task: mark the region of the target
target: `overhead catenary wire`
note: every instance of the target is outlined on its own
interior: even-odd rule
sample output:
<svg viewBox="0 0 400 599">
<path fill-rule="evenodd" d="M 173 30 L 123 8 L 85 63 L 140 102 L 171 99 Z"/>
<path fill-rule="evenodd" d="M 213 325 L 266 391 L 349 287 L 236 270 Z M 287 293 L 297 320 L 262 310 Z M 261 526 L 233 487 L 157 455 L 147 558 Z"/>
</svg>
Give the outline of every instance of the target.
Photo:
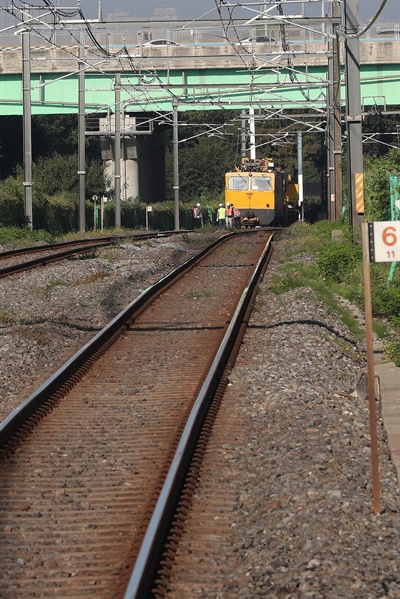
<svg viewBox="0 0 400 599">
<path fill-rule="evenodd" d="M 81 42 L 69 25 L 66 19 L 78 16 L 82 19 L 84 28 L 96 49 L 105 60 L 112 59 L 116 60 L 122 73 L 135 80 L 132 84 L 123 82 L 122 87 L 128 98 L 123 101 L 124 106 L 131 102 L 145 112 L 150 101 L 154 104 L 154 98 L 150 96 L 149 81 L 156 83 L 166 92 L 164 99 L 168 96 L 181 102 L 179 95 L 161 79 L 158 71 L 146 69 L 136 61 L 125 46 L 116 52 L 110 52 L 108 48 L 104 48 L 98 41 L 90 23 L 80 9 L 61 9 L 49 0 L 43 0 L 45 15 L 46 19 L 50 13 L 52 20 L 52 24 L 47 23 L 41 18 L 36 17 L 30 21 L 30 26 L 35 33 L 54 47 L 69 52 L 66 47 L 54 42 L 53 37 L 56 27 L 62 28 L 70 34 L 80 47 Z M 267 92 L 261 90 L 257 84 L 257 75 L 262 76 L 261 70 L 269 67 L 268 61 L 263 60 L 263 65 L 259 65 L 261 59 L 243 46 L 232 44 L 251 78 L 250 84 L 251 104 L 260 110 L 267 110 L 264 103 Z M 215 0 L 216 7 L 227 41 L 232 38 L 240 41 L 240 34 L 235 22 L 234 11 L 244 4 L 230 4 L 224 0 Z M 303 72 L 289 65 L 285 67 L 290 71 L 290 79 L 302 92 L 306 92 L 305 96 L 306 102 L 311 98 L 304 88 L 308 84 L 298 78 Z M 19 3 L 13 0 L 8 12 L 17 18 L 21 13 L 22 7 L 39 9 L 38 5 L 27 2 Z M 113 81 L 113 77 L 101 67 L 101 62 L 94 64 L 84 58 L 84 68 L 93 70 L 104 75 Z M 207 103 L 207 101 L 215 105 L 219 103 L 214 96 L 196 92 L 195 101 Z M 323 90 L 324 80 L 316 80 L 311 84 L 319 87 L 319 97 L 322 101 L 324 95 Z M 165 110 L 159 106 L 155 111 L 157 120 L 166 120 Z M 50 35 L 44 35 L 36 26 L 39 22 L 50 28 Z M 279 94 L 279 81 L 277 87 L 272 89 L 277 101 L 284 101 L 284 96 Z M 100 58 L 92 48 L 86 47 L 86 51 L 100 60 Z M 284 0 L 275 3 L 275 8 L 284 6 Z M 374 18 L 375 21 L 385 4 L 385 0 Z M 241 53 L 241 48 L 250 59 L 250 64 Z M 285 29 L 283 29 L 283 46 L 285 43 Z M 279 69 L 286 68 L 281 65 L 272 65 Z M 139 91 L 137 82 L 145 87 Z M 74 70 L 66 76 L 76 74 L 78 70 Z M 289 17 L 286 17 L 284 24 L 290 23 Z M 260 3 L 251 3 L 251 6 L 260 6 Z M 71 52 L 71 56 L 76 60 L 76 56 Z M 39 85 L 52 85 L 46 82 Z M 111 103 L 109 108 L 116 107 Z M 372 26 L 372 20 L 368 26 Z M 271 96 L 271 90 L 267 93 Z M 296 103 L 299 107 L 302 103 Z"/>
<path fill-rule="evenodd" d="M 126 72 L 126 68 L 125 60 L 129 64 L 134 76 L 148 88 L 149 76 L 159 83 L 160 87 L 165 89 L 166 93 L 169 94 L 178 101 L 180 100 L 173 92 L 171 88 L 161 80 L 158 72 L 150 72 L 141 66 L 136 65 L 134 59 L 127 50 L 124 54 L 124 48 L 116 53 L 112 53 L 102 47 L 97 42 L 96 47 L 99 48 L 103 56 L 113 58 L 117 60 L 120 59 L 120 63 L 121 72 Z M 260 68 L 260 65 L 256 65 L 256 56 L 250 56 L 252 63 L 248 65 L 244 63 L 252 79 L 250 86 L 252 97 L 252 101 L 255 107 L 262 109 L 263 107 L 258 101 L 257 97 L 253 92 L 258 88 L 253 84 L 255 83 L 254 74 L 254 70 Z M 155 101 L 150 99 L 149 92 L 145 89 L 140 92 L 142 95 L 144 105 L 149 101 Z M 53 14 L 57 14 L 58 7 L 54 7 L 53 3 L 48 0 L 46 0 L 46 7 L 52 10 Z M 60 26 L 64 27 L 69 32 L 71 36 L 75 36 L 65 22 L 59 19 Z M 137 96 L 138 88 L 135 89 L 136 94 L 132 98 L 132 102 L 140 105 L 140 101 Z M 237 34 L 237 38 L 239 38 L 233 19 L 233 9 L 229 18 Z M 90 24 L 87 22 L 87 27 L 91 32 Z M 81 41 L 75 37 L 78 45 Z M 198 94 L 198 98 L 201 100 L 202 94 Z M 88 49 L 88 51 L 94 53 L 92 49 Z M 98 72 L 103 71 L 97 67 Z M 67 14 L 63 10 L 62 15 Z M 93 65 L 89 65 L 88 68 L 93 67 Z M 207 98 L 203 95 L 204 101 Z M 55 48 L 60 46 L 55 44 Z M 84 14 L 81 15 L 84 20 Z M 142 110 L 146 108 L 142 106 Z M 319 89 L 322 87 L 319 84 Z M 13 5 L 16 5 L 14 1 Z M 68 13 L 70 15 L 73 13 Z M 123 85 L 125 91 L 126 89 Z"/>
<path fill-rule="evenodd" d="M 41 19 L 43 15 L 35 18 L 30 18 L 28 22 L 31 30 L 39 37 L 56 48 L 61 49 L 75 60 L 77 60 L 77 56 L 69 49 L 54 42 L 52 38 L 57 22 L 61 28 L 67 31 L 76 42 L 78 47 L 82 45 L 80 37 L 78 36 L 69 28 L 65 22 L 57 20 L 53 23 L 50 37 L 47 37 L 33 25 L 37 22 L 49 26 L 49 24 L 42 21 Z M 124 57 L 128 59 L 132 72 L 130 75 L 137 76 L 140 81 L 142 74 L 146 69 L 136 67 L 126 47 L 116 53 L 110 53 L 99 44 L 96 41 L 95 47 L 99 48 L 104 59 L 120 59 Z M 91 69 L 100 73 L 108 78 L 113 82 L 113 77 L 107 72 L 83 58 L 81 61 L 85 66 L 85 70 Z M 21 18 L 22 10 L 16 6 L 15 0 L 13 0 L 13 16 L 26 26 L 26 22 Z M 133 95 L 130 89 L 133 86 L 123 86 L 125 93 L 131 97 L 133 103 L 140 106 L 140 101 L 137 95 Z M 66 77 L 79 73 L 80 69 L 76 69 L 63 76 Z M 84 48 L 97 58 L 98 57 L 91 48 Z M 58 9 L 53 4 L 51 13 L 54 15 Z M 42 87 L 46 85 L 51 85 L 52 82 L 43 84 L 42 82 L 38 87 Z M 89 26 L 82 12 L 80 12 L 82 19 Z M 146 104 L 145 100 L 142 106 L 142 110 L 146 111 Z M 31 4 L 30 7 L 38 9 L 39 7 Z M 159 113 L 162 117 L 162 109 L 160 108 Z M 48 6 L 52 4 L 46 0 Z M 123 70 L 123 66 L 120 62 L 121 70 Z M 50 13 L 46 12 L 45 17 Z M 68 12 L 68 17 L 72 14 Z M 74 16 L 78 13 L 74 12 Z M 170 95 L 174 95 L 172 91 Z"/>
<path fill-rule="evenodd" d="M 69 53 L 74 60 L 78 59 L 72 50 L 82 46 L 81 38 L 69 27 L 67 22 L 59 18 L 61 16 L 65 18 L 75 16 L 80 16 L 92 42 L 101 53 L 103 58 L 98 57 L 92 49 L 84 48 L 100 60 L 96 65 L 82 57 L 79 62 L 84 65 L 83 70 L 94 70 L 114 81 L 113 77 L 98 66 L 108 59 L 116 59 L 119 63 L 121 72 L 125 72 L 125 64 L 120 59 L 126 59 L 132 72 L 128 75 L 137 77 L 139 81 L 147 77 L 146 84 L 150 82 L 158 82 L 159 86 L 165 89 L 169 97 L 178 98 L 170 88 L 162 82 L 157 72 L 147 70 L 140 67 L 140 69 L 134 64 L 134 60 L 125 47 L 116 53 L 110 52 L 104 48 L 97 42 L 89 24 L 81 10 L 71 12 L 61 11 L 48 0 L 44 0 L 48 11 L 36 17 L 31 17 L 27 14 L 30 25 L 30 30 L 54 47 L 62 50 L 68 54 Z M 72 38 L 77 42 L 77 46 L 61 46 L 54 41 L 53 36 L 57 26 L 68 32 Z M 156 115 L 141 124 L 152 121 L 165 121 L 171 116 L 172 112 L 165 113 L 160 107 L 159 111 L 155 110 Z M 37 87 L 44 87 L 62 79 L 75 75 L 82 71 L 82 66 L 57 78 L 48 83 L 40 83 Z M 135 84 L 122 86 L 135 105 L 141 105 L 137 95 L 131 92 L 131 88 L 138 86 Z M 198 135 L 213 135 L 220 132 L 221 125 L 215 128 L 204 122 L 205 131 Z M 154 103 L 154 99 L 150 97 L 150 92 L 141 89 L 141 94 L 148 97 L 143 99 L 142 111 L 146 112 L 146 103 L 150 102 Z M 22 18 L 18 13 L 22 14 L 22 10 L 17 7 L 13 1 L 13 14 L 22 24 Z M 43 25 L 50 28 L 50 36 L 45 36 L 34 24 Z M 53 16 L 51 24 L 44 22 L 42 17 Z M 129 106 L 130 99 L 124 99 L 121 104 Z M 110 104 L 107 108 L 116 109 L 116 104 Z M 37 5 L 29 4 L 30 8 L 39 9 Z M 25 10 L 29 13 L 28 9 L 25 3 Z M 151 80 L 147 78 L 150 74 Z"/>
<path fill-rule="evenodd" d="M 285 17 L 283 10 L 284 0 L 271 0 L 271 4 L 267 11 L 268 13 L 273 9 L 277 10 L 279 14 L 275 17 L 269 14 L 269 18 L 275 19 L 279 26 L 282 46 L 282 54 L 269 60 L 262 59 L 256 54 L 252 54 L 242 43 L 233 19 L 233 10 L 238 7 L 245 8 L 257 13 L 251 21 L 252 23 L 260 18 L 262 11 L 251 8 L 254 6 L 260 7 L 260 3 L 248 3 L 232 4 L 224 0 L 215 0 L 216 7 L 220 20 L 225 32 L 226 39 L 244 63 L 251 77 L 250 87 L 254 84 L 254 78 L 255 72 L 264 69 L 270 69 L 271 65 L 277 68 L 283 68 L 283 66 L 272 64 L 275 59 L 278 60 L 286 55 L 286 63 L 285 68 L 288 75 L 293 84 L 296 85 L 307 102 L 314 101 L 305 87 L 305 83 L 300 80 L 296 74 L 303 75 L 300 70 L 294 68 L 290 54 L 290 48 L 287 41 L 285 25 L 289 24 L 293 25 L 293 21 L 289 17 Z M 328 82 L 319 79 L 318 84 L 318 95 L 316 99 L 321 98 L 327 99 L 324 89 Z M 234 36 L 239 42 L 232 42 L 228 34 L 229 29 L 231 22 L 234 34 Z M 248 65 L 239 51 L 238 47 L 252 59 Z M 228 23 L 225 24 L 222 9 L 228 11 Z M 253 100 L 256 107 L 262 108 L 255 96 Z M 325 37 L 330 38 L 330 35 L 326 32 Z"/>
<path fill-rule="evenodd" d="M 378 18 L 385 6 L 387 2 L 387 0 L 382 0 L 381 4 L 374 16 L 366 26 L 356 34 L 344 35 L 343 38 L 346 39 L 351 39 L 358 38 L 365 34 L 372 26 L 374 23 Z"/>
</svg>

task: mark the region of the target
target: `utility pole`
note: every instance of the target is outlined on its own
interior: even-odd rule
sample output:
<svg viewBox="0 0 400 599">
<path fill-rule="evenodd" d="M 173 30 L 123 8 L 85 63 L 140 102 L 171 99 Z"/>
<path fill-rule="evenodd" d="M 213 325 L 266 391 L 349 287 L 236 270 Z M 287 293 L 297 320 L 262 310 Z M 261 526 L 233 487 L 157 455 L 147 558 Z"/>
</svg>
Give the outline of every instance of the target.
<svg viewBox="0 0 400 599">
<path fill-rule="evenodd" d="M 114 174 L 115 204 L 115 228 L 121 228 L 121 92 L 120 73 L 115 73 L 115 127 L 114 150 Z"/>
<path fill-rule="evenodd" d="M 256 159 L 256 155 L 255 134 L 255 129 L 254 108 L 250 106 L 249 111 L 249 122 L 250 144 L 250 160 L 253 161 Z"/>
<path fill-rule="evenodd" d="M 241 159 L 246 158 L 246 115 L 245 111 L 241 111 Z"/>
<path fill-rule="evenodd" d="M 178 136 L 178 102 L 175 97 L 172 102 L 173 112 L 173 178 L 174 200 L 175 230 L 178 231 L 180 227 L 179 210 L 179 173 L 178 150 L 179 137 Z"/>
<path fill-rule="evenodd" d="M 338 25 L 334 24 L 333 27 L 334 38 L 333 43 L 333 106 L 334 128 L 334 166 L 335 188 L 335 220 L 339 220 L 342 215 L 343 198 L 342 187 L 342 150 L 341 103 L 341 74 L 340 47 L 338 35 Z M 335 0 L 333 4 L 333 14 L 334 20 L 340 16 L 339 2 Z"/>
<path fill-rule="evenodd" d="M 30 56 L 30 25 L 25 25 L 21 33 L 22 39 L 22 58 L 23 100 L 23 140 L 24 162 L 24 209 L 25 223 L 31 230 L 33 227 L 32 177 L 32 145 L 31 122 L 31 79 Z M 23 23 L 28 22 L 30 16 L 27 8 L 24 4 L 23 13 Z"/>
<path fill-rule="evenodd" d="M 347 139 L 348 171 L 349 217 L 350 228 L 360 225 L 364 220 L 363 162 L 362 147 L 362 115 L 360 81 L 359 40 L 357 36 L 359 23 L 358 12 L 358 0 L 345 0 L 344 4 L 345 12 L 345 31 L 346 35 L 345 48 L 346 80 L 346 117 Z"/>
<path fill-rule="evenodd" d="M 335 220 L 335 206 L 336 200 L 335 185 L 334 162 L 334 127 L 333 104 L 333 89 L 334 85 L 333 80 L 333 62 L 334 58 L 333 51 L 333 41 L 329 42 L 330 51 L 328 55 L 328 76 L 327 99 L 327 135 L 326 139 L 327 151 L 327 165 L 328 175 L 327 179 L 328 187 L 328 219 L 331 221 Z"/>
<path fill-rule="evenodd" d="M 298 170 L 298 200 L 299 216 L 299 220 L 304 221 L 304 205 L 303 182 L 303 159 L 302 150 L 302 131 L 298 131 L 297 136 L 297 148 Z"/>
<path fill-rule="evenodd" d="M 86 161 L 85 150 L 85 87 L 84 56 L 84 35 L 82 29 L 80 32 L 80 36 L 78 68 L 78 169 L 79 191 L 79 224 L 80 232 L 84 234 L 86 227 L 86 223 L 85 206 L 86 202 L 85 193 L 85 165 Z"/>
<path fill-rule="evenodd" d="M 342 183 L 341 160 L 341 104 L 340 81 L 340 48 L 337 33 L 337 25 L 333 24 L 333 40 L 329 43 L 330 47 L 330 52 L 328 58 L 328 80 L 329 80 L 327 93 L 328 105 L 328 187 L 328 218 L 333 221 L 341 219 L 342 209 Z M 339 7 L 336 0 L 333 5 L 333 17 L 339 17 Z"/>
</svg>

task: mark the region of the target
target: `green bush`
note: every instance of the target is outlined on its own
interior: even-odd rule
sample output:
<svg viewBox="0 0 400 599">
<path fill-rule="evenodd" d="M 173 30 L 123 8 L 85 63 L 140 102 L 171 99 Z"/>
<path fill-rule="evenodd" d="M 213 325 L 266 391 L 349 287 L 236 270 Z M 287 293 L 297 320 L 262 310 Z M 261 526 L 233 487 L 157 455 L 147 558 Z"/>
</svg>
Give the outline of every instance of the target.
<svg viewBox="0 0 400 599">
<path fill-rule="evenodd" d="M 344 223 L 323 221 L 311 225 L 301 222 L 296 223 L 283 233 L 288 241 L 285 255 L 270 287 L 271 292 L 279 294 L 298 287 L 312 287 L 332 310 L 337 303 L 337 296 L 344 297 L 364 311 L 364 279 L 362 251 L 359 241 L 359 233 L 356 229 L 350 230 Z M 390 267 L 390 263 L 373 263 L 369 265 L 371 282 L 372 308 L 374 319 L 374 330 L 385 342 L 385 355 L 398 366 L 400 366 L 400 269 L 396 270 L 391 282 L 388 282 Z M 336 229 L 342 229 L 342 236 L 337 242 L 332 241 L 332 231 Z M 356 335 L 357 323 L 346 322 L 347 317 L 344 312 L 343 320 Z M 315 263 L 307 263 L 309 254 L 316 257 Z M 305 265 L 301 264 L 304 256 L 307 260 Z"/>
<path fill-rule="evenodd" d="M 400 151 L 396 148 L 392 148 L 385 157 L 377 158 L 366 158 L 364 163 L 365 179 L 365 218 L 369 221 L 383 221 L 391 219 L 390 194 L 389 176 L 400 172 Z"/>
<path fill-rule="evenodd" d="M 397 367 L 400 367 L 400 341 L 392 341 L 394 342 L 389 342 L 386 347 L 386 354 L 389 359 L 390 360 L 394 362 Z"/>
<path fill-rule="evenodd" d="M 360 246 L 345 240 L 341 242 L 331 242 L 321 251 L 316 255 L 316 261 L 322 278 L 339 283 L 343 281 L 356 266 L 362 258 L 362 251 Z"/>
<path fill-rule="evenodd" d="M 392 317 L 397 317 L 400 313 L 400 287 L 395 284 L 384 284 L 386 285 L 372 286 L 372 307 L 374 316 Z"/>
<path fill-rule="evenodd" d="M 41 230 L 35 230 L 33 231 L 25 227 L 8 227 L 6 228 L 0 228 L 0 244 L 16 247 L 23 247 L 34 243 L 40 241 L 49 243 L 54 242 L 54 238 L 47 231 Z"/>
<path fill-rule="evenodd" d="M 0 226 L 7 227 L 16 227 L 25 225 L 24 206 L 24 201 L 23 178 L 10 177 L 7 179 L 0 182 Z"/>
</svg>

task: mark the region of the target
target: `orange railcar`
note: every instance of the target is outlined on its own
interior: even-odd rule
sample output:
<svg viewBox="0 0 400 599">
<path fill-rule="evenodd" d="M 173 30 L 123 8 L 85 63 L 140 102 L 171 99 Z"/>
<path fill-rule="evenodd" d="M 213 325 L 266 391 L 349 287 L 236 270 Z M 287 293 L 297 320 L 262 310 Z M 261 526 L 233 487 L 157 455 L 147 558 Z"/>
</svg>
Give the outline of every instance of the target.
<svg viewBox="0 0 400 599">
<path fill-rule="evenodd" d="M 266 160 L 257 160 L 251 161 L 244 159 L 240 168 L 225 174 L 225 200 L 241 210 L 242 226 L 265 226 L 275 223 L 285 223 L 296 218 L 297 210 L 297 202 L 295 196 L 297 192 L 297 186 L 292 183 L 290 177 L 283 171 L 275 168 L 271 162 Z"/>
</svg>

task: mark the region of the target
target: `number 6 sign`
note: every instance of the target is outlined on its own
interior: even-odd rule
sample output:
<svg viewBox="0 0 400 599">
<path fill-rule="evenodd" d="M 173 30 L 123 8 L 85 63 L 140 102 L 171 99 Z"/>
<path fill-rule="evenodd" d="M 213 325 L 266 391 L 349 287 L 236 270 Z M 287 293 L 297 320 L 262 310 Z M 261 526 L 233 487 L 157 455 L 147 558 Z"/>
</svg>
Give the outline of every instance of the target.
<svg viewBox="0 0 400 599">
<path fill-rule="evenodd" d="M 386 221 L 380 222 L 368 223 L 369 248 L 370 252 L 370 262 L 392 262 L 400 260 L 400 221 Z"/>
</svg>

